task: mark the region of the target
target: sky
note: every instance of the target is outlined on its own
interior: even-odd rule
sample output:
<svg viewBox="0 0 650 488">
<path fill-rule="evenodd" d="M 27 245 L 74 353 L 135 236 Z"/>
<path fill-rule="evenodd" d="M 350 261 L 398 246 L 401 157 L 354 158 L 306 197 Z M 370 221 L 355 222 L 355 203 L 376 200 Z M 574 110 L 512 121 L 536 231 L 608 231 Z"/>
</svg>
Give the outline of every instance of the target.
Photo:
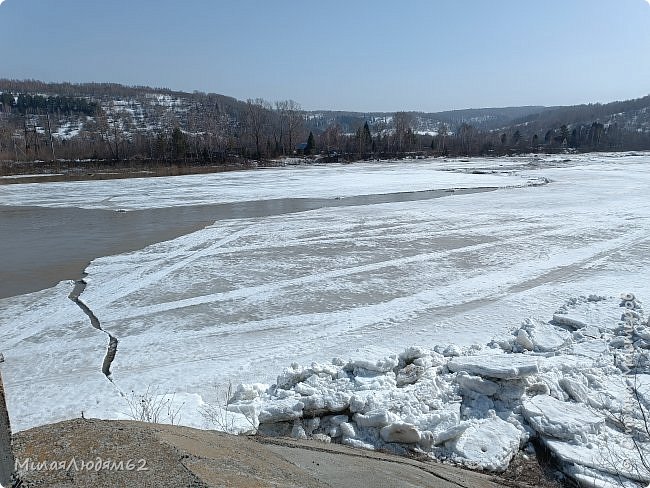
<svg viewBox="0 0 650 488">
<path fill-rule="evenodd" d="M 650 94 L 650 0 L 328 0 L 324 1 L 268 0 L 110 0 L 0 0 L 0 77 L 49 81 L 110 82 L 219 93 L 242 99 L 261 97 L 270 101 L 293 99 L 309 110 L 393 111 L 398 110 L 435 111 L 466 108 L 532 105 L 562 105 L 630 99 Z"/>
</svg>

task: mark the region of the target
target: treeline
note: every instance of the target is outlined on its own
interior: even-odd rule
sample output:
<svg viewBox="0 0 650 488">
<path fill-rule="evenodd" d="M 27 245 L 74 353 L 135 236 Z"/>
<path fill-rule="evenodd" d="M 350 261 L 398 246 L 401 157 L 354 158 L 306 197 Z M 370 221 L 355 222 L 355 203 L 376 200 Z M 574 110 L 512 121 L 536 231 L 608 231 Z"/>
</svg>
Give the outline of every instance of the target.
<svg viewBox="0 0 650 488">
<path fill-rule="evenodd" d="M 144 92 L 151 93 L 174 96 L 186 96 L 187 93 L 175 91 L 165 88 L 156 88 L 141 86 L 130 86 L 114 83 L 71 83 L 67 82 L 61 83 L 52 83 L 35 80 L 24 80 L 4 79 L 0 79 L 0 91 L 5 92 L 56 95 L 72 97 L 89 97 L 102 98 L 106 97 L 121 98 L 136 97 Z"/>
<path fill-rule="evenodd" d="M 397 158 L 409 155 L 462 156 L 495 156 L 533 152 L 585 151 L 650 149 L 650 126 L 644 130 L 650 98 L 593 107 L 589 106 L 548 110 L 549 115 L 532 114 L 538 107 L 475 110 L 450 112 L 445 120 L 423 131 L 419 113 L 401 112 L 363 118 L 351 113 L 341 113 L 334 119 L 323 118 L 304 111 L 297 102 L 290 100 L 271 102 L 261 99 L 242 101 L 216 94 L 172 92 L 166 89 L 149 89 L 110 84 L 48 84 L 30 80 L 23 82 L 0 79 L 0 161 L 9 162 L 43 160 L 92 160 L 116 163 L 123 161 L 146 161 L 165 165 L 182 164 L 193 165 L 226 163 L 244 160 L 268 161 L 283 156 L 319 154 L 331 161 L 371 158 Z M 486 129 L 483 120 L 487 117 L 520 117 L 526 113 L 525 120 L 498 130 Z M 470 114 L 475 123 L 457 122 Z M 594 114 L 599 116 L 585 121 L 581 117 Z M 608 109 L 632 111 L 608 113 Z"/>
<path fill-rule="evenodd" d="M 580 152 L 603 151 L 650 150 L 650 133 L 622 129 L 617 123 L 606 125 L 597 121 L 590 124 L 580 124 L 569 126 L 565 124 L 539 132 L 527 127 L 516 127 L 503 131 L 481 131 L 467 124 L 462 124 L 453 136 L 445 135 L 444 130 L 432 140 L 431 148 L 438 155 L 498 156 L 528 153 L 551 153 L 569 150 Z"/>
<path fill-rule="evenodd" d="M 322 155 L 333 161 L 373 158 L 398 158 L 411 155 L 454 156 L 499 156 L 534 152 L 639 150 L 650 149 L 650 133 L 625 130 L 616 124 L 606 125 L 600 122 L 571 126 L 565 124 L 539 133 L 522 128 L 513 128 L 502 131 L 485 131 L 464 123 L 453 131 L 445 124 L 440 124 L 435 134 L 419 134 L 414 130 L 411 115 L 403 112 L 394 113 L 390 125 L 379 131 L 373 131 L 367 121 L 352 133 L 346 133 L 336 123 L 319 132 L 308 131 L 300 108 L 294 102 L 278 102 L 274 108 L 258 100 L 247 102 L 247 110 L 238 118 L 222 114 L 213 117 L 199 116 L 190 110 L 182 117 L 174 119 L 169 127 L 139 129 L 131 113 L 100 109 L 92 119 L 81 123 L 73 137 L 66 138 L 52 129 L 44 115 L 14 113 L 5 115 L 0 126 L 0 160 L 15 161 L 66 159 L 87 159 L 113 161 L 154 161 L 163 164 L 221 164 L 242 158 L 262 161 L 290 155 Z"/>
<path fill-rule="evenodd" d="M 99 104 L 84 98 L 64 96 L 49 96 L 22 94 L 15 95 L 12 93 L 5 92 L 0 95 L 0 112 L 17 112 L 22 115 L 31 114 L 56 114 L 69 116 L 75 114 L 80 114 L 88 116 L 93 116 L 97 114 L 99 109 Z"/>
</svg>

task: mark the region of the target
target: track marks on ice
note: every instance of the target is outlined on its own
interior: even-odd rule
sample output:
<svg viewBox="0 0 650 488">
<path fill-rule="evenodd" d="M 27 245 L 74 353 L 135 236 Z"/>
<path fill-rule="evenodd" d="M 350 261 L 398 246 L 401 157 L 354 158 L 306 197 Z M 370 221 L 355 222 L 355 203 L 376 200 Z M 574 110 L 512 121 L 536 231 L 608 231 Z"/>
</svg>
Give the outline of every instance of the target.
<svg viewBox="0 0 650 488">
<path fill-rule="evenodd" d="M 180 249 L 175 249 L 175 262 L 163 262 L 154 259 L 150 266 L 142 265 L 131 271 L 128 285 L 124 285 L 124 282 L 120 282 L 120 286 L 111 286 L 111 293 L 104 298 L 97 300 L 99 304 L 116 301 L 153 284 L 160 282 L 169 275 L 188 266 L 201 259 L 214 253 L 214 250 L 235 241 L 245 235 L 250 234 L 253 230 L 253 226 L 248 226 L 221 238 L 217 241 L 202 248 L 203 241 L 194 242 L 191 237 L 198 233 L 190 234 L 189 242 Z M 95 289 L 93 299 L 101 298 Z M 184 239 L 189 236 L 185 236 L 179 239 Z M 89 285 L 93 282 L 89 280 Z"/>
<path fill-rule="evenodd" d="M 361 315 L 371 314 L 377 318 L 379 310 L 371 310 L 386 307 L 397 312 L 396 317 L 403 316 L 405 309 L 413 312 L 449 305 L 449 297 L 454 296 L 457 304 L 478 299 L 476 294 L 491 288 L 489 295 L 479 295 L 481 299 L 491 298 L 529 288 L 537 282 L 543 282 L 545 278 L 557 277 L 572 270 L 579 269 L 587 263 L 638 241 L 645 240 L 645 232 L 638 232 L 635 236 L 627 235 L 554 255 L 534 267 L 524 262 L 462 279 L 459 283 L 441 274 L 439 282 L 425 287 L 423 291 L 359 309 Z M 497 246 L 516 246 L 531 238 L 525 233 L 520 236 L 465 246 L 443 251 L 433 251 L 371 263 L 317 272 L 289 279 L 210 294 L 134 308 L 121 313 L 117 310 L 111 316 L 111 321 L 131 319 L 178 309 L 226 301 L 255 299 L 264 301 L 283 294 L 291 287 L 303 287 L 325 281 L 327 282 L 357 274 L 368 274 L 389 268 L 401 269 L 410 264 L 436 264 L 448 262 L 451 258 L 460 254 L 486 254 Z M 174 269 L 180 269 L 189 263 L 213 254 L 218 247 L 218 252 L 229 252 L 223 246 L 250 232 L 250 228 L 238 232 L 204 249 L 201 254 L 184 259 L 174 265 Z M 536 233 L 537 240 L 557 235 L 557 229 Z M 163 273 L 152 273 L 143 287 L 168 274 L 167 270 Z M 379 313 L 384 320 L 390 318 L 390 314 Z M 348 315 L 354 312 L 347 310 Z"/>
</svg>

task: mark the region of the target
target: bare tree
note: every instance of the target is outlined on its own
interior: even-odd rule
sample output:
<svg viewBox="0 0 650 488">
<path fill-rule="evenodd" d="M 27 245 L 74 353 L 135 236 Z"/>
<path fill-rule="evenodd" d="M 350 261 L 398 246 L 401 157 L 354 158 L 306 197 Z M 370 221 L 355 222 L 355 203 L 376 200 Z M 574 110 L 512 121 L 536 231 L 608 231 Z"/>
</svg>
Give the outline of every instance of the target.
<svg viewBox="0 0 650 488">
<path fill-rule="evenodd" d="M 472 154 L 472 149 L 474 145 L 477 134 L 476 129 L 472 126 L 466 123 L 462 123 L 459 127 L 457 131 L 457 138 L 460 145 L 460 149 L 462 154 L 468 155 Z"/>
<path fill-rule="evenodd" d="M 395 141 L 395 149 L 399 152 L 406 150 L 409 144 L 410 146 L 410 136 L 412 135 L 413 115 L 407 112 L 396 112 L 393 116 L 393 123 L 395 131 L 394 139 Z"/>
<path fill-rule="evenodd" d="M 269 102 L 260 98 L 255 99 L 248 99 L 246 107 L 246 127 L 249 134 L 253 139 L 255 144 L 256 156 L 258 159 L 262 157 L 261 145 L 268 129 L 269 118 L 269 114 L 272 107 Z"/>
<path fill-rule="evenodd" d="M 300 104 L 292 100 L 276 101 L 276 109 L 279 115 L 280 139 L 280 144 L 283 154 L 291 153 L 298 135 L 304 128 L 304 118 Z M 287 139 L 286 144 L 283 138 L 285 134 Z"/>
<path fill-rule="evenodd" d="M 438 126 L 437 132 L 438 144 L 438 150 L 441 154 L 445 154 L 447 148 L 446 139 L 449 133 L 447 126 L 443 121 Z"/>
<path fill-rule="evenodd" d="M 52 130 L 50 116 L 49 111 L 46 115 L 47 121 L 47 128 L 49 139 L 49 143 L 52 155 L 52 160 L 55 161 L 56 159 Z"/>
<path fill-rule="evenodd" d="M 129 112 L 117 110 L 114 106 L 110 113 L 102 111 L 96 116 L 96 129 L 109 152 L 110 156 L 113 160 L 117 161 L 125 156 L 127 137 L 133 126 L 132 116 Z"/>
<path fill-rule="evenodd" d="M 343 135 L 342 130 L 339 124 L 335 123 L 327 127 L 322 136 L 322 140 L 325 147 L 328 153 L 333 150 L 340 150 L 342 146 Z"/>
</svg>

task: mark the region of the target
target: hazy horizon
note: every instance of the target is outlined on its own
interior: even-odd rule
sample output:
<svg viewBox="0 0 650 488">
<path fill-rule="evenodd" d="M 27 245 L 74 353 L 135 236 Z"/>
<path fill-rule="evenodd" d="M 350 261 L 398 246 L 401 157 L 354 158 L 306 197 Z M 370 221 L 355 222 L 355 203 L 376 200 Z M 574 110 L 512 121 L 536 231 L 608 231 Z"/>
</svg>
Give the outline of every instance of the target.
<svg viewBox="0 0 650 488">
<path fill-rule="evenodd" d="M 405 4 L 363 1 L 350 5 L 338 0 L 322 5 L 302 5 L 291 0 L 280 4 L 253 1 L 231 4 L 201 0 L 180 4 L 166 0 L 143 0 L 134 5 L 122 0 L 99 4 L 77 0 L 0 0 L 0 44 L 12 47 L 4 52 L 1 77 L 13 79 L 36 79 L 48 82 L 104 82 L 216 93 L 240 99 L 297 100 L 304 109 L 367 112 L 418 111 L 422 112 L 520 106 L 561 106 L 631 99 L 649 95 L 650 7 L 648 0 L 576 0 L 568 5 L 562 0 L 547 1 L 544 6 L 512 0 L 487 3 L 474 0 L 428 2 L 415 0 Z"/>
</svg>

